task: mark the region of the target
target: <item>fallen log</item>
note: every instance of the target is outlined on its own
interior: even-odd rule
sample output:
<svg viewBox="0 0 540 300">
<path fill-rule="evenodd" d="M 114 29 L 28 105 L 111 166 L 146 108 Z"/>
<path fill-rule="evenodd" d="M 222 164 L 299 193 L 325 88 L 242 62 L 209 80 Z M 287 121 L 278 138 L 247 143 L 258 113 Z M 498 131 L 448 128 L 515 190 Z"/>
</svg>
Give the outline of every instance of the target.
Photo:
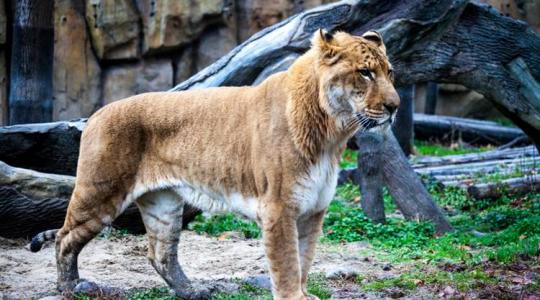
<svg viewBox="0 0 540 300">
<path fill-rule="evenodd" d="M 467 191 L 470 196 L 476 199 L 491 198 L 496 198 L 505 194 L 516 195 L 531 192 L 540 191 L 540 175 L 533 175 L 517 178 L 513 178 L 494 183 L 475 184 L 467 187 Z"/>
<path fill-rule="evenodd" d="M 454 165 L 492 160 L 509 159 L 514 158 L 539 156 L 538 150 L 533 146 L 525 146 L 527 147 L 510 148 L 502 150 L 494 150 L 477 153 L 473 153 L 457 155 L 453 155 L 438 157 L 433 157 L 429 156 L 425 157 L 417 157 L 412 159 L 411 161 L 413 168 L 429 167 L 447 165 L 451 164 Z"/>
<path fill-rule="evenodd" d="M 422 220 L 429 220 L 433 222 L 436 231 L 438 234 L 453 230 L 451 226 L 440 209 L 435 203 L 420 179 L 411 167 L 399 145 L 393 135 L 388 135 L 383 144 L 381 155 L 382 166 L 384 182 L 388 189 L 397 206 L 407 219 Z"/>
<path fill-rule="evenodd" d="M 69 200 L 74 184 L 74 177 L 65 175 L 50 174 L 24 169 L 12 167 L 0 161 L 0 221 L 0 236 L 7 238 L 30 238 L 37 233 L 47 229 L 60 228 L 63 224 Z M 125 212 L 114 221 L 113 226 L 119 228 L 125 229 L 133 233 L 144 233 L 144 227 L 138 209 L 134 204 L 127 208 Z M 184 210 L 184 226 L 196 216 L 195 211 L 190 208 Z"/>
<path fill-rule="evenodd" d="M 354 182 L 359 185 L 361 194 L 361 199 L 360 203 L 363 210 L 367 217 L 371 219 L 375 223 L 386 223 L 383 198 L 383 177 L 381 164 L 382 160 L 381 154 L 383 143 L 383 136 L 372 133 L 357 133 L 356 140 L 358 144 L 358 172 Z"/>
<path fill-rule="evenodd" d="M 26 168 L 48 173 L 71 175 L 75 174 L 79 150 L 79 145 L 81 133 L 86 123 L 86 120 L 45 123 L 28 124 L 0 127 L 0 160 L 8 164 L 22 168 Z"/>
<path fill-rule="evenodd" d="M 424 175 L 434 176 L 443 175 L 473 174 L 478 173 L 486 173 L 501 172 L 518 169 L 531 168 L 540 165 L 539 157 L 530 157 L 526 158 L 516 158 L 499 160 L 495 160 L 455 165 L 448 165 L 429 167 L 415 168 L 415 172 Z"/>
<path fill-rule="evenodd" d="M 493 122 L 454 117 L 429 115 L 417 113 L 414 116 L 414 130 L 416 139 L 423 140 L 447 142 L 460 141 L 476 145 L 484 145 L 488 144 L 495 145 L 501 145 L 521 139 L 521 145 L 530 143 L 525 134 L 521 129 L 504 126 L 499 125 Z M 516 147 L 520 145 L 516 142 Z"/>
</svg>

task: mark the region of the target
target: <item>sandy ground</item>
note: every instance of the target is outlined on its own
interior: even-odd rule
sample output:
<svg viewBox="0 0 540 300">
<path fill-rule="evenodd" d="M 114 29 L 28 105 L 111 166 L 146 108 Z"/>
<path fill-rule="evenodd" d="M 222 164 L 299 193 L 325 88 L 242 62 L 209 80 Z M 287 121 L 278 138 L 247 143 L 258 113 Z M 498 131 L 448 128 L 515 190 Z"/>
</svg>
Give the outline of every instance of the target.
<svg viewBox="0 0 540 300">
<path fill-rule="evenodd" d="M 261 240 L 245 240 L 233 237 L 227 241 L 186 231 L 182 235 L 179 252 L 179 260 L 189 278 L 196 280 L 209 280 L 245 278 L 268 273 Z M 164 283 L 148 262 L 146 258 L 147 243 L 145 236 L 123 236 L 125 237 L 101 238 L 95 239 L 85 247 L 79 258 L 80 276 L 85 279 L 115 287 L 126 288 L 146 288 L 164 286 Z M 0 299 L 21 299 L 38 298 L 57 294 L 55 289 L 56 271 L 53 245 L 49 244 L 38 253 L 32 253 L 25 248 L 26 241 L 19 241 L 0 239 Z M 313 267 L 312 272 L 325 272 L 338 269 L 353 269 L 364 275 L 381 277 L 397 275 L 392 271 L 383 271 L 382 265 L 359 254 L 368 246 L 364 243 L 353 243 L 342 246 L 330 245 L 320 245 Z M 373 295 L 361 293 L 346 283 L 335 289 L 334 298 L 345 299 L 363 298 L 368 299 L 380 299 L 382 295 Z"/>
</svg>

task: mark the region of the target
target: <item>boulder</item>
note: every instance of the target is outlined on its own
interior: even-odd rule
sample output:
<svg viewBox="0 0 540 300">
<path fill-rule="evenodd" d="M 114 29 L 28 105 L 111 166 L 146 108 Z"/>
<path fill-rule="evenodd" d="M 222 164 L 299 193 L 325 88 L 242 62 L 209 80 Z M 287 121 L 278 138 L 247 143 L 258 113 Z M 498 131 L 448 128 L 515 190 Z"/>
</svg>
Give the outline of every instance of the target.
<svg viewBox="0 0 540 300">
<path fill-rule="evenodd" d="M 97 0 L 88 0 L 86 3 L 86 16 L 87 24 L 92 40 L 92 44 L 97 56 L 101 59 L 111 60 L 120 59 L 131 59 L 139 57 L 140 30 L 140 16 L 132 0 L 117 0 L 113 1 Z"/>
<path fill-rule="evenodd" d="M 6 55 L 6 51 L 0 48 L 0 126 L 6 125 L 8 122 L 8 98 L 7 89 L 8 79 L 7 74 Z"/>
<path fill-rule="evenodd" d="M 196 68 L 196 64 L 195 64 L 197 52 L 195 46 L 188 46 L 183 49 L 178 56 L 176 56 L 173 62 L 175 66 L 175 74 L 174 83 L 175 85 L 186 80 L 192 76 L 195 72 Z"/>
<path fill-rule="evenodd" d="M 237 45 L 236 36 L 236 32 L 227 27 L 221 26 L 210 28 L 202 34 L 200 39 L 196 63 L 197 72 L 200 70 L 213 63 L 226 54 Z"/>
<path fill-rule="evenodd" d="M 182 0 L 164 0 L 160 1 L 140 0 L 135 1 L 141 13 L 144 34 L 143 47 L 143 54 L 165 51 L 178 48 L 191 42 L 199 37 L 199 36 L 209 25 L 226 22 L 229 12 L 233 11 L 233 2 L 225 0 L 204 0 L 200 1 Z"/>
<path fill-rule="evenodd" d="M 7 31 L 7 17 L 6 12 L 5 1 L 0 1 L 0 45 L 4 45 L 6 43 Z"/>
<path fill-rule="evenodd" d="M 105 72 L 103 87 L 103 93 L 104 105 L 117 100 L 145 92 L 156 91 L 162 91 L 170 89 L 173 85 L 173 72 L 172 61 L 169 59 L 149 59 L 138 63 L 110 66 Z"/>
<path fill-rule="evenodd" d="M 86 29 L 86 23 L 83 10 L 84 6 L 84 1 L 56 0 L 55 4 L 54 25 L 55 33 L 53 73 L 53 120 L 66 120 L 83 117 L 88 117 L 101 106 L 101 72 L 100 67 L 91 47 L 90 37 Z M 76 1 L 80 5 L 73 5 Z"/>
</svg>

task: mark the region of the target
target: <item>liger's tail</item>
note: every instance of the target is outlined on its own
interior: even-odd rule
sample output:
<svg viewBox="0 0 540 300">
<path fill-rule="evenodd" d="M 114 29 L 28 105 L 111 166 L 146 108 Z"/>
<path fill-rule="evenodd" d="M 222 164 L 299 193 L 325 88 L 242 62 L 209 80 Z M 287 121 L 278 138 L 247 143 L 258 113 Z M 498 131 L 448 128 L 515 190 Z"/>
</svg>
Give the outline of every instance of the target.
<svg viewBox="0 0 540 300">
<path fill-rule="evenodd" d="M 30 250 L 33 252 L 38 252 L 42 247 L 45 242 L 51 240 L 55 239 L 58 229 L 54 229 L 50 230 L 47 230 L 39 233 L 33 237 L 31 242 L 30 245 Z"/>
</svg>

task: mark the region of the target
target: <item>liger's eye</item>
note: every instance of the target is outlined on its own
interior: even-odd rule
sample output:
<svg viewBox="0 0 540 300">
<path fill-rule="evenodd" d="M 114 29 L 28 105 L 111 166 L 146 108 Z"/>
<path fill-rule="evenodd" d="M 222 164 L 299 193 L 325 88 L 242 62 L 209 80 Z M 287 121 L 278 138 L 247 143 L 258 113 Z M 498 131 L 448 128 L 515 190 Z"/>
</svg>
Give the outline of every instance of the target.
<svg viewBox="0 0 540 300">
<path fill-rule="evenodd" d="M 391 80 L 393 81 L 394 79 L 394 71 L 391 69 L 388 70 L 388 75 Z"/>
<path fill-rule="evenodd" d="M 371 72 L 366 68 L 362 68 L 364 69 L 360 69 L 359 72 L 361 75 L 370 79 L 372 79 L 372 77 Z"/>
</svg>

